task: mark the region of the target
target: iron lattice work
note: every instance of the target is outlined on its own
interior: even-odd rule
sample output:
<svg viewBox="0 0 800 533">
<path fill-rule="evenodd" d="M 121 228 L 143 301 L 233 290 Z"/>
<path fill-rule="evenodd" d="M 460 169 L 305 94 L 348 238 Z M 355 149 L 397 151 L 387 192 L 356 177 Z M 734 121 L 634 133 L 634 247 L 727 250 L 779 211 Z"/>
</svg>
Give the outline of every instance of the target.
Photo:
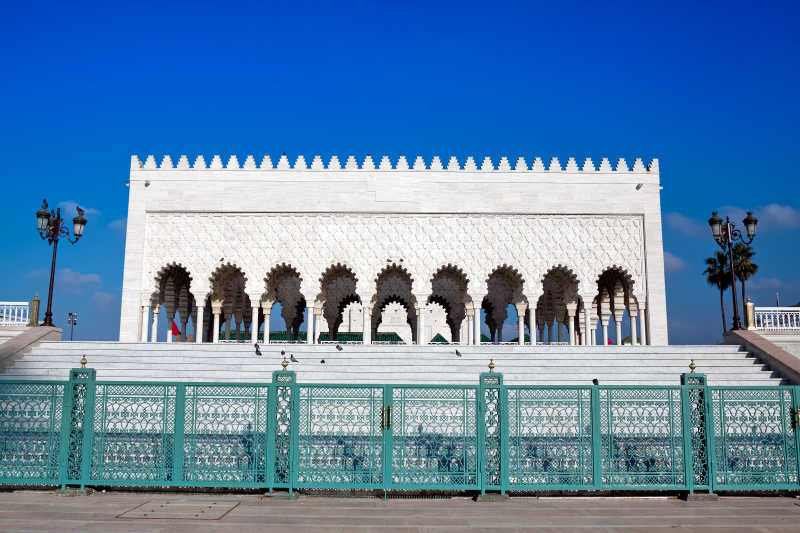
<svg viewBox="0 0 800 533">
<path fill-rule="evenodd" d="M 694 487 L 708 487 L 710 483 L 709 476 L 708 436 L 706 410 L 707 388 L 688 388 L 689 430 L 692 474 Z"/>
<path fill-rule="evenodd" d="M 284 487 L 290 487 L 292 482 L 292 448 L 294 441 L 292 434 L 292 427 L 296 422 L 293 416 L 293 407 L 295 388 L 293 375 L 286 373 L 276 373 L 274 378 L 275 386 L 275 395 L 272 419 L 271 421 L 274 425 L 274 434 L 271 444 L 273 448 L 272 458 L 272 482 L 275 486 Z"/>
<path fill-rule="evenodd" d="M 245 385 L 186 386 L 183 445 L 183 472 L 182 481 L 188 484 L 206 483 L 216 485 L 263 486 L 267 481 L 267 431 L 269 386 Z"/>
<path fill-rule="evenodd" d="M 675 387 L 637 386 L 504 386 L 501 373 L 483 373 L 477 386 L 299 385 L 293 372 L 277 371 L 271 383 L 238 384 L 200 383 L 96 382 L 93 369 L 73 369 L 68 382 L 0 381 L 0 484 L 28 484 L 290 488 L 509 490 L 780 490 L 800 490 L 800 437 L 797 430 L 800 387 L 708 387 L 702 374 L 683 374 L 683 385 Z"/>
<path fill-rule="evenodd" d="M 59 452 L 63 402 L 65 387 L 63 383 L 34 382 L 30 383 L 0 382 L 0 431 L 2 438 L 0 445 L 0 482 L 14 483 L 18 482 L 52 484 L 59 483 Z"/>
<path fill-rule="evenodd" d="M 106 384 L 98 383 L 95 402 L 90 481 L 117 484 L 144 484 L 173 482 L 173 444 L 176 432 L 174 428 L 176 385 L 134 384 Z"/>
<path fill-rule="evenodd" d="M 684 444 L 682 428 L 682 405 L 680 388 L 655 388 L 600 388 L 599 395 L 602 483 L 606 487 L 681 487 L 685 486 L 684 453 Z"/>
<path fill-rule="evenodd" d="M 503 487 L 502 459 L 501 403 L 500 399 L 501 393 L 500 387 L 488 387 L 483 389 L 484 457 L 484 467 L 483 484 L 493 487 Z"/>
<path fill-rule="evenodd" d="M 393 487 L 466 489 L 478 487 L 478 458 L 476 425 L 477 387 L 443 387 L 393 387 L 393 404 L 391 481 Z"/>
<path fill-rule="evenodd" d="M 785 388 L 736 389 L 732 388 L 712 388 L 711 392 L 713 409 L 715 453 L 714 457 L 715 483 L 717 487 L 744 488 L 784 487 L 796 488 L 798 481 L 798 465 L 796 424 L 800 419 L 792 420 L 797 412 L 791 389 Z"/>
<path fill-rule="evenodd" d="M 384 400 L 383 387 L 320 386 L 300 386 L 299 391 L 298 462 L 297 473 L 297 486 L 344 486 L 358 488 L 381 488 L 383 481 L 383 464 L 384 440 L 382 424 L 382 416 Z"/>
<path fill-rule="evenodd" d="M 509 484 L 512 489 L 528 488 L 537 489 L 564 487 L 587 488 L 593 484 L 591 388 L 537 388 L 519 387 L 508 389 L 509 429 Z"/>
</svg>

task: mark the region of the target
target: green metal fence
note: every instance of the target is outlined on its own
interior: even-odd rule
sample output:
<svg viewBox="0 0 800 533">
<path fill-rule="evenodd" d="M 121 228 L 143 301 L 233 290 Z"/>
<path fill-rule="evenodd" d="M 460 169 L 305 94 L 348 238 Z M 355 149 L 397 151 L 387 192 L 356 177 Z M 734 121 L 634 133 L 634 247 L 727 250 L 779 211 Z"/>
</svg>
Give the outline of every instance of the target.
<svg viewBox="0 0 800 533">
<path fill-rule="evenodd" d="M 233 487 L 274 489 L 329 488 L 396 490 L 444 489 L 469 491 L 622 490 L 800 490 L 800 437 L 797 430 L 800 387 L 708 387 L 704 374 L 683 374 L 680 386 L 507 386 L 501 373 L 483 373 L 475 386 L 318 384 L 298 384 L 294 372 L 276 371 L 270 383 L 97 382 L 94 369 L 72 369 L 68 381 L 0 381 L 0 484 L 32 485 Z"/>
</svg>

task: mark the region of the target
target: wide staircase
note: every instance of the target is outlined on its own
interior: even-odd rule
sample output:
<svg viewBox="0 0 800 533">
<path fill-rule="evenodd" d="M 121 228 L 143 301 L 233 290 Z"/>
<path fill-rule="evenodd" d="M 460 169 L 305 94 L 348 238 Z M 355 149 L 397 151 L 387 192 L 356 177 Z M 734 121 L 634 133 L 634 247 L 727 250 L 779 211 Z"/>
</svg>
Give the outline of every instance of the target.
<svg viewBox="0 0 800 533">
<path fill-rule="evenodd" d="M 737 345 L 683 346 L 536 346 L 496 345 L 468 346 L 444 345 L 371 345 L 349 344 L 335 345 L 279 344 L 259 345 L 260 356 L 252 344 L 132 343 L 104 342 L 42 342 L 0 374 L 0 379 L 67 380 L 69 369 L 79 367 L 82 356 L 86 356 L 89 367 L 96 369 L 98 380 L 134 381 L 270 382 L 273 371 L 280 370 L 283 357 L 297 359 L 287 367 L 297 373 L 299 383 L 426 384 L 477 384 L 479 373 L 488 371 L 490 358 L 508 385 L 588 385 L 596 377 L 601 385 L 678 385 L 681 373 L 689 371 L 690 360 L 694 360 L 697 372 L 706 374 L 710 385 L 730 386 L 734 385 L 773 386 L 782 384 L 783 379 Z"/>
</svg>

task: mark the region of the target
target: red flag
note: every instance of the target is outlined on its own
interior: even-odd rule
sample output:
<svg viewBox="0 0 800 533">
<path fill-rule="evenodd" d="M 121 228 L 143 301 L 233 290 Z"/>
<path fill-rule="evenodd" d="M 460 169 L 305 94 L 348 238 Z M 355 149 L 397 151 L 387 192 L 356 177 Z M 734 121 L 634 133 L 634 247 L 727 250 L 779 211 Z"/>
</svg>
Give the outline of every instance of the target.
<svg viewBox="0 0 800 533">
<path fill-rule="evenodd" d="M 174 319 L 170 322 L 172 322 L 172 335 L 175 336 L 179 336 L 181 333 L 176 324 L 174 320 Z"/>
</svg>

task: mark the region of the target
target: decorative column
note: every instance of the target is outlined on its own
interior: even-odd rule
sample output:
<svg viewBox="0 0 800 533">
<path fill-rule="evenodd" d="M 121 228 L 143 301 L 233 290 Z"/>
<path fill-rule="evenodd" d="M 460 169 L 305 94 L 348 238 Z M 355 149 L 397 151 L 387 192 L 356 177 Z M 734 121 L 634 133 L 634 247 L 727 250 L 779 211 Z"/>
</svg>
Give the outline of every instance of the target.
<svg viewBox="0 0 800 533">
<path fill-rule="evenodd" d="M 233 316 L 232 312 L 229 314 L 225 313 L 222 318 L 225 320 L 225 339 L 228 340 L 230 339 L 231 324 Z"/>
<path fill-rule="evenodd" d="M 142 305 L 141 308 L 141 318 L 139 336 L 139 342 L 147 342 L 147 334 L 148 322 L 150 314 L 151 309 L 149 305 Z"/>
<path fill-rule="evenodd" d="M 616 310 L 615 308 L 614 313 L 615 324 L 616 330 L 616 345 L 622 345 L 622 322 L 624 315 L 624 309 Z"/>
<path fill-rule="evenodd" d="M 424 329 L 425 321 L 425 313 L 426 307 L 423 303 L 423 305 L 416 305 L 415 308 L 417 312 L 417 345 L 425 345 L 428 343 Z"/>
<path fill-rule="evenodd" d="M 566 304 L 567 316 L 569 335 L 569 345 L 576 345 L 575 319 L 577 308 L 577 302 L 571 302 Z"/>
<path fill-rule="evenodd" d="M 473 324 L 474 310 L 472 309 L 471 304 L 466 304 L 466 315 L 465 320 L 467 324 L 466 331 L 466 335 L 462 342 L 467 345 L 472 345 L 472 334 Z"/>
<path fill-rule="evenodd" d="M 151 331 L 150 340 L 151 344 L 157 342 L 158 316 L 159 316 L 160 306 L 155 304 L 152 308 Z"/>
<path fill-rule="evenodd" d="M 583 345 L 586 346 L 593 344 L 594 340 L 594 331 L 591 327 L 591 323 L 590 308 L 584 304 L 584 326 Z M 584 303 L 586 300 L 584 297 Z"/>
<path fill-rule="evenodd" d="M 362 315 L 363 319 L 362 328 L 362 343 L 367 345 L 372 343 L 371 334 L 371 324 L 372 322 L 371 318 L 373 309 L 371 305 L 362 305 Z"/>
<path fill-rule="evenodd" d="M 480 314 L 480 306 L 473 306 L 474 308 L 472 329 L 473 337 L 473 344 L 479 346 L 480 346 L 481 342 L 481 337 Z"/>
<path fill-rule="evenodd" d="M 173 343 L 172 323 L 174 319 L 174 312 L 169 309 L 166 309 L 167 328 L 166 335 L 166 343 Z"/>
<path fill-rule="evenodd" d="M 203 342 L 204 328 L 204 304 L 198 304 L 196 307 L 196 316 L 197 318 L 194 324 L 195 336 L 195 342 L 199 344 Z M 200 301 L 205 303 L 205 296 Z"/>
<path fill-rule="evenodd" d="M 314 338 L 314 307 L 309 305 L 306 309 L 307 331 L 307 344 L 313 344 Z"/>
<path fill-rule="evenodd" d="M 638 311 L 635 304 L 631 303 L 628 309 L 630 321 L 631 341 L 631 345 L 640 345 L 641 343 L 637 333 L 637 319 Z"/>
<path fill-rule="evenodd" d="M 641 313 L 641 342 L 645 345 L 649 345 L 648 326 L 647 319 L 648 315 L 646 302 L 642 301 L 639 305 Z"/>
<path fill-rule="evenodd" d="M 518 318 L 518 341 L 519 345 L 524 345 L 525 343 L 524 335 L 525 325 L 524 317 L 527 306 L 526 302 L 522 302 L 515 304 L 517 312 Z"/>
<path fill-rule="evenodd" d="M 258 321 L 259 313 L 259 305 L 257 304 L 255 305 L 251 304 L 251 341 L 256 344 L 258 340 L 258 331 L 259 319 Z"/>
<path fill-rule="evenodd" d="M 536 319 L 536 305 L 532 303 L 529 307 L 529 321 L 530 343 L 533 346 L 535 346 L 537 341 L 536 332 L 537 334 Z M 533 300 L 534 302 L 537 300 Z"/>
<path fill-rule="evenodd" d="M 269 336 L 270 332 L 270 326 L 271 310 L 273 305 L 273 301 L 262 301 L 261 306 L 263 311 L 264 319 L 264 335 L 263 344 L 269 344 L 270 342 Z"/>
<path fill-rule="evenodd" d="M 602 327 L 603 337 L 603 346 L 607 346 L 608 344 L 608 316 L 604 317 L 602 315 L 599 319 Z"/>
<path fill-rule="evenodd" d="M 322 307 L 316 307 L 314 308 L 315 324 L 314 339 L 313 344 L 320 344 L 319 338 L 321 334 L 320 330 L 322 322 Z M 329 340 L 331 340 L 330 337 L 330 331 L 329 334 Z"/>
<path fill-rule="evenodd" d="M 213 321 L 212 338 L 212 343 L 219 343 L 220 318 L 220 314 L 222 309 L 222 301 L 212 302 Z"/>
<path fill-rule="evenodd" d="M 552 344 L 554 340 L 554 325 L 557 324 L 557 319 L 554 315 L 552 322 L 548 322 L 548 344 Z M 560 330 L 559 332 L 559 338 L 560 336 Z"/>
</svg>

